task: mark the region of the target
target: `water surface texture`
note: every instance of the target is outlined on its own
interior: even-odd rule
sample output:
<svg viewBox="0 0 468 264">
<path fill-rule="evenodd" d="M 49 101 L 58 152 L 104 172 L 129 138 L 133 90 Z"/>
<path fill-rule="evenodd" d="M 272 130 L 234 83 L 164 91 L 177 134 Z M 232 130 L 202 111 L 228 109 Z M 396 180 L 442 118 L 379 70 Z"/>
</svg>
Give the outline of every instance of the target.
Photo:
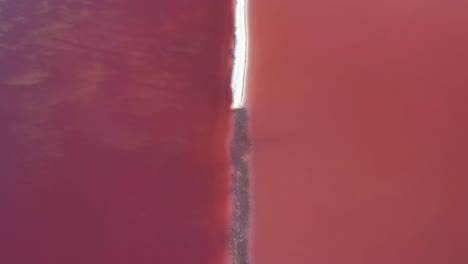
<svg viewBox="0 0 468 264">
<path fill-rule="evenodd" d="M 230 165 L 229 142 L 231 123 L 231 89 L 234 8 L 231 1 L 217 0 L 188 1 L 179 0 L 0 0 L 0 263 L 17 264 L 155 264 L 219 264 L 226 259 L 229 242 Z"/>
</svg>

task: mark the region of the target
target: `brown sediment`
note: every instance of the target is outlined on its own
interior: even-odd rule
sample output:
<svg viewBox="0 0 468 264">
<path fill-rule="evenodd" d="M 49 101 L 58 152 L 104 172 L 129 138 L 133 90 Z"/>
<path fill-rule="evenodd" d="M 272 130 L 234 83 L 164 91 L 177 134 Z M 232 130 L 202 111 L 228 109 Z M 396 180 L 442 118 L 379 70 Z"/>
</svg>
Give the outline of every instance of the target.
<svg viewBox="0 0 468 264">
<path fill-rule="evenodd" d="M 232 189 L 233 197 L 231 238 L 232 260 L 232 264 L 247 264 L 249 259 L 249 243 L 250 211 L 250 179 L 248 161 L 248 157 L 250 153 L 251 146 L 250 137 L 248 129 L 248 111 L 244 108 L 239 108 L 234 110 L 234 125 L 232 142 L 231 147 L 231 153 L 233 165 Z"/>
<path fill-rule="evenodd" d="M 228 145 L 231 128 L 230 92 L 231 56 L 233 37 L 233 5 L 231 1 L 210 0 L 196 1 L 102 0 L 46 1 L 5 0 L 0 2 L 0 24 L 5 25 L 0 33 L 0 169 L 0 262 L 13 264 L 32 263 L 122 264 L 137 263 L 197 264 L 222 263 L 227 259 L 228 235 L 231 164 Z"/>
<path fill-rule="evenodd" d="M 468 133 L 467 116 L 468 80 L 466 76 L 468 69 L 468 5 L 459 1 L 303 1 L 251 0 L 249 8 L 249 61 L 247 83 L 249 116 L 253 145 L 252 169 L 253 217 L 252 264 L 367 263 L 435 263 L 468 263 L 468 253 L 465 249 L 468 242 L 468 188 Z"/>
</svg>

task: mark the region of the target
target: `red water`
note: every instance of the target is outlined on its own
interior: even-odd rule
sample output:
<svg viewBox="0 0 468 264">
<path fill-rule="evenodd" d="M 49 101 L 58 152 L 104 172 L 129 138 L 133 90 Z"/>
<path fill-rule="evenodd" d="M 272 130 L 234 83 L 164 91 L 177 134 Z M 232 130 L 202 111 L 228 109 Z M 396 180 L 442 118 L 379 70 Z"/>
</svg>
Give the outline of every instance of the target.
<svg viewBox="0 0 468 264">
<path fill-rule="evenodd" d="M 28 1 L 8 0 L 0 2 L 2 31 L 0 39 L 0 178 L 0 263 L 13 264 L 186 264 L 215 264 L 224 262 L 227 244 L 230 165 L 227 146 L 230 127 L 230 81 L 233 26 L 232 2 L 216 0 L 190 1 L 179 0 L 169 1 L 134 0 L 114 1 Z"/>
<path fill-rule="evenodd" d="M 252 264 L 292 263 L 296 264 L 381 263 L 419 264 L 441 263 L 462 264 L 468 262 L 468 188 L 468 123 L 468 88 L 468 5 L 462 1 L 381 0 L 375 1 L 309 1 L 251 0 L 249 9 L 250 37 L 248 76 L 248 103 L 254 148 L 253 159 L 253 221 Z"/>
</svg>

